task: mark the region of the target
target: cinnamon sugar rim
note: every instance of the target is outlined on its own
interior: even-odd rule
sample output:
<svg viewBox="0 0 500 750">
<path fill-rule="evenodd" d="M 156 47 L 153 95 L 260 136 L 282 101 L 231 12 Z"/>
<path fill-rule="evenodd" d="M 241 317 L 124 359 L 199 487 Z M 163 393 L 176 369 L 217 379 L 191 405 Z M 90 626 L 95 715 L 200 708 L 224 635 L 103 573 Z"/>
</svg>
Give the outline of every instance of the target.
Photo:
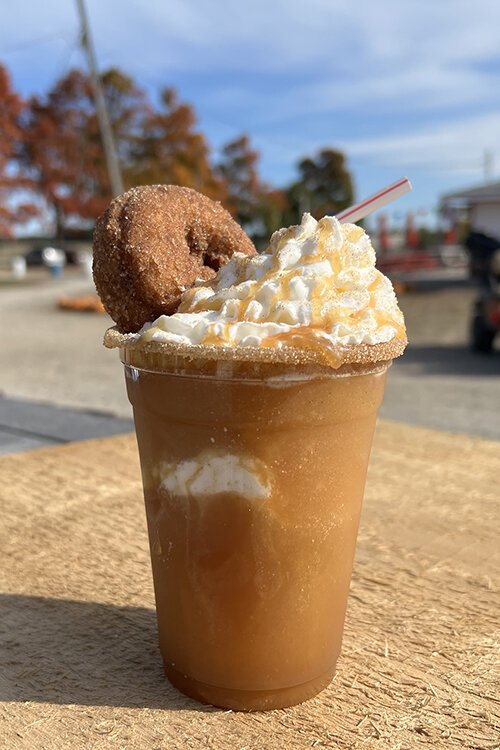
<svg viewBox="0 0 500 750">
<path fill-rule="evenodd" d="M 131 354 L 135 353 L 145 355 L 152 354 L 181 357 L 190 360 L 267 363 L 281 364 L 291 366 L 314 365 L 331 370 L 336 370 L 346 365 L 373 365 L 379 363 L 386 363 L 402 355 L 407 345 L 407 339 L 395 338 L 385 343 L 336 346 L 330 350 L 328 358 L 321 350 L 305 349 L 290 347 L 273 348 L 269 347 L 253 347 L 206 345 L 200 345 L 161 341 L 142 341 L 131 334 L 120 333 L 115 326 L 106 331 L 103 342 L 106 347 L 123 349 Z"/>
</svg>

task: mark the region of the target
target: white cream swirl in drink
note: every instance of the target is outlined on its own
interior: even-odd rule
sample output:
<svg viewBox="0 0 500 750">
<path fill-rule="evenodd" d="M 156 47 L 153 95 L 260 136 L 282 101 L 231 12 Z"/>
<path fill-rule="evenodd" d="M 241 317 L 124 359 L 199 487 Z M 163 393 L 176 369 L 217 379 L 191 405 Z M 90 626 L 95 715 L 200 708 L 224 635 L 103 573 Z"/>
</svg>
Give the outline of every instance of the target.
<svg viewBox="0 0 500 750">
<path fill-rule="evenodd" d="M 161 468 L 161 480 L 160 490 L 181 498 L 190 496 L 207 497 L 223 493 L 230 493 L 240 497 L 259 500 L 266 499 L 271 493 L 271 474 L 267 467 L 258 459 L 247 456 L 236 455 L 208 449 L 195 457 L 176 463 L 163 464 Z"/>
<path fill-rule="evenodd" d="M 180 344 L 255 347 L 333 347 L 382 344 L 398 339 L 406 340 L 404 321 L 391 283 L 375 266 L 375 253 L 368 235 L 357 225 L 340 223 L 335 217 L 325 217 L 318 222 L 309 214 L 304 214 L 301 224 L 274 233 L 267 252 L 257 256 L 249 256 L 238 253 L 208 282 L 201 282 L 185 292 L 177 313 L 170 316 L 163 315 L 153 322 L 146 324 L 136 336 L 139 341 L 176 342 Z"/>
</svg>

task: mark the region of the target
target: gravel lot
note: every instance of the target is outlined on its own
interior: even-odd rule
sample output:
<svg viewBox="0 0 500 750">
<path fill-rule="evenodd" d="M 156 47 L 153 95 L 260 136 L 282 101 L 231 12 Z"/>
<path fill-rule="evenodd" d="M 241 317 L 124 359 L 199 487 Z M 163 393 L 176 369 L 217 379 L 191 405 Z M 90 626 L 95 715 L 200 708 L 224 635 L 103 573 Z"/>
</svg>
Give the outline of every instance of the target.
<svg viewBox="0 0 500 750">
<path fill-rule="evenodd" d="M 58 296 L 91 293 L 90 283 L 71 269 L 62 280 L 49 279 L 41 272 L 31 272 L 28 282 L 13 284 L 0 277 L 0 326 L 2 338 L 2 365 L 0 369 L 0 391 L 5 395 L 106 412 L 129 417 L 131 412 L 124 391 L 123 377 L 116 353 L 105 350 L 101 345 L 102 335 L 109 322 L 105 315 L 58 311 L 56 304 Z M 500 440 L 500 351 L 488 357 L 470 353 L 467 343 L 468 315 L 476 290 L 462 285 L 408 292 L 401 297 L 411 345 L 403 358 L 393 365 L 381 415 L 386 418 Z"/>
</svg>

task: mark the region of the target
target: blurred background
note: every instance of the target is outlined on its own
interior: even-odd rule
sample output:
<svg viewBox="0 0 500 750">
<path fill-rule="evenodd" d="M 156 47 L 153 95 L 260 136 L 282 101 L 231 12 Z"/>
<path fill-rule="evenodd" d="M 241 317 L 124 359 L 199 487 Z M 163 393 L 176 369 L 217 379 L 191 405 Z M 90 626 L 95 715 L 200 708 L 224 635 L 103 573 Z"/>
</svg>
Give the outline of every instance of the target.
<svg viewBox="0 0 500 750">
<path fill-rule="evenodd" d="M 412 180 L 414 191 L 364 220 L 377 250 L 379 268 L 393 280 L 406 316 L 410 346 L 404 357 L 393 366 L 382 417 L 500 440 L 500 359 L 497 332 L 500 328 L 500 100 L 499 6 L 488 0 L 451 0 L 446 3 L 386 0 L 359 5 L 337 0 L 238 3 L 195 0 L 106 0 L 46 0 L 43 4 L 20 0 L 0 11 L 0 452 L 8 452 L 122 431 L 132 427 L 118 358 L 100 345 L 108 321 L 91 281 L 91 239 L 94 222 L 113 196 L 136 184 L 172 183 L 192 187 L 223 203 L 263 250 L 273 230 L 300 221 L 301 213 L 333 214 L 407 174 Z"/>
</svg>

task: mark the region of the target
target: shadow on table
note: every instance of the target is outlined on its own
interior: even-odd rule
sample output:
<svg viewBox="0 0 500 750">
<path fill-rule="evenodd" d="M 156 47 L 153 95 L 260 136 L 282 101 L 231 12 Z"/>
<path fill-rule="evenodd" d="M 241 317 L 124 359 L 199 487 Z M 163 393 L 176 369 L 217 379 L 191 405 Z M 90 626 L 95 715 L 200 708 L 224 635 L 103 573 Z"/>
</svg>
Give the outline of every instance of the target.
<svg viewBox="0 0 500 750">
<path fill-rule="evenodd" d="M 490 354 L 483 354 L 475 352 L 465 346 L 444 345 L 422 346 L 410 344 L 402 358 L 395 363 L 395 367 L 402 374 L 406 372 L 413 374 L 418 373 L 434 375 L 473 376 L 500 376 L 500 351 L 495 351 Z"/>
<path fill-rule="evenodd" d="M 165 708 L 173 710 L 215 711 L 213 707 L 203 706 L 179 693 L 164 677 L 157 640 L 155 611 L 151 609 L 19 595 L 0 595 L 0 701 L 26 701 L 105 706 Z"/>
</svg>

